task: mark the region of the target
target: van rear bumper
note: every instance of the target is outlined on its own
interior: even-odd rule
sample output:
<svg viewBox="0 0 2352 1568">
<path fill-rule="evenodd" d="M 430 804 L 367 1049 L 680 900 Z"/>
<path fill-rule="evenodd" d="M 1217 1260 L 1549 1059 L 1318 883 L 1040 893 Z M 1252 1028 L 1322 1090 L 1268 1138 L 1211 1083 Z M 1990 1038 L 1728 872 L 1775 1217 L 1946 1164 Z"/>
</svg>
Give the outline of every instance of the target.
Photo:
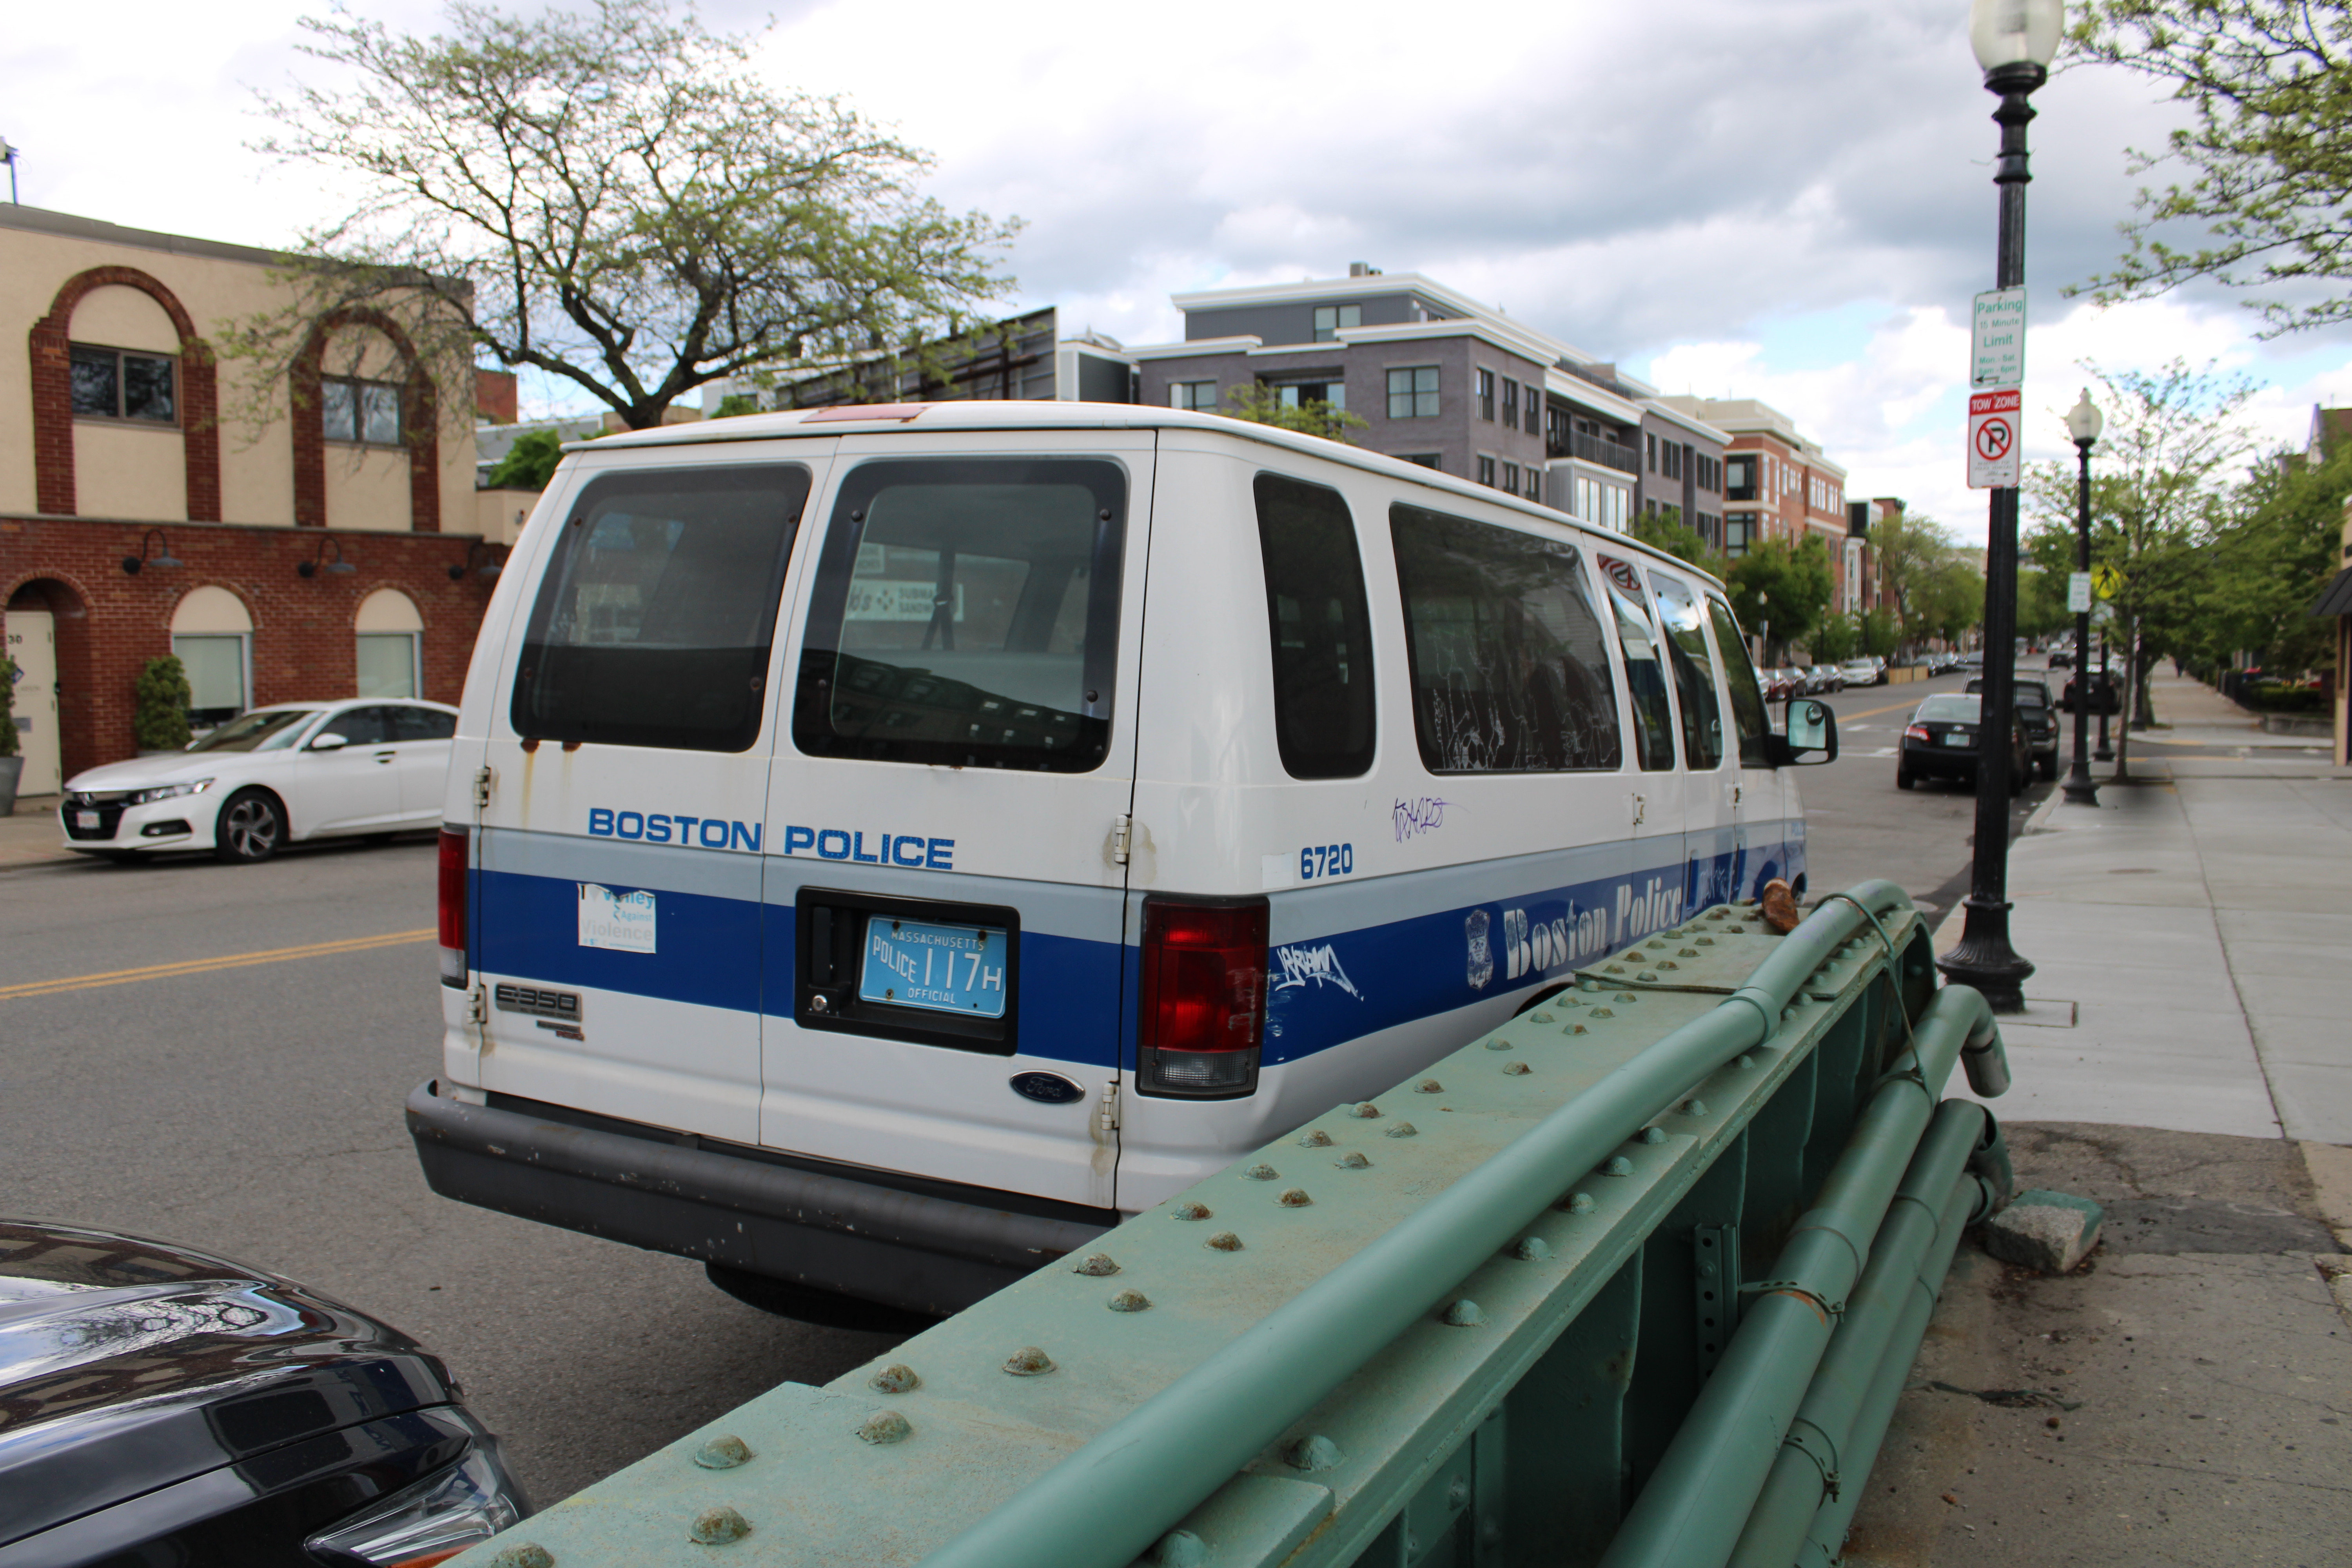
<svg viewBox="0 0 2352 1568">
<path fill-rule="evenodd" d="M 509 1108 L 470 1105 L 442 1095 L 437 1080 L 426 1080 L 406 1097 L 406 1121 L 429 1186 L 442 1196 L 622 1243 L 713 1262 L 814 1289 L 940 1316 L 957 1311 L 1102 1235 L 1110 1225 L 1011 1211 L 678 1142 L 676 1134 L 646 1127 L 641 1136 L 575 1125 Z"/>
</svg>

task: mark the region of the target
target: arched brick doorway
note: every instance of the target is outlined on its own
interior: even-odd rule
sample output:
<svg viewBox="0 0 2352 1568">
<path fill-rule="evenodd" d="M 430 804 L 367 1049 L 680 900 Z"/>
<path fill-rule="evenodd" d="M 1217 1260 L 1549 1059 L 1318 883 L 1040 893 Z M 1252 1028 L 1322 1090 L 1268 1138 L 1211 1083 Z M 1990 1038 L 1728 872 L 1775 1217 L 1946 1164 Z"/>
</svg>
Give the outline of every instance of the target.
<svg viewBox="0 0 2352 1568">
<path fill-rule="evenodd" d="M 23 693 L 17 710 L 21 716 L 29 712 L 36 725 L 55 725 L 46 741 L 37 733 L 20 733 L 20 748 L 28 763 L 20 788 L 25 795 L 48 794 L 61 781 L 95 763 L 90 697 L 94 689 L 92 641 L 87 599 L 75 585 L 55 577 L 37 577 L 10 585 L 4 604 L 9 643 L 28 668 L 28 679 L 48 679 L 54 694 Z M 46 648 L 26 647 L 27 636 L 47 640 Z M 43 673 L 38 662 L 46 653 L 49 668 Z M 43 776 L 36 776 L 35 761 L 40 762 Z"/>
</svg>

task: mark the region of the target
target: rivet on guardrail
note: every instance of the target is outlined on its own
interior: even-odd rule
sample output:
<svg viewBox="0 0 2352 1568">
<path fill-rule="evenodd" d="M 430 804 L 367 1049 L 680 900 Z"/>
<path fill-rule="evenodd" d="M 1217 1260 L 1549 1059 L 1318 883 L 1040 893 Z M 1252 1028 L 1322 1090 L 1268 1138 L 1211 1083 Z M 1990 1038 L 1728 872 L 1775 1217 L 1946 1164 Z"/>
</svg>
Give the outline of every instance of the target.
<svg viewBox="0 0 2352 1568">
<path fill-rule="evenodd" d="M 1465 1327 L 1482 1326 L 1486 1321 L 1483 1311 L 1474 1300 L 1465 1298 L 1456 1300 L 1447 1307 L 1441 1320 L 1449 1326 Z"/>
<path fill-rule="evenodd" d="M 1408 1121 L 1401 1121 L 1387 1131 L 1385 1136 L 1393 1139 L 1417 1136 L 1417 1129 Z"/>
<path fill-rule="evenodd" d="M 1633 993 L 1627 992 L 1615 994 L 1614 1001 L 1620 1004 L 1631 1004 L 1638 1001 L 1639 997 Z"/>
<path fill-rule="evenodd" d="M 858 1427 L 856 1435 L 862 1440 L 871 1445 L 885 1446 L 903 1441 L 911 1432 L 911 1426 L 904 1415 L 895 1411 L 885 1411 L 869 1415 Z"/>
<path fill-rule="evenodd" d="M 1577 1024 L 1570 1026 L 1569 1033 L 1574 1036 L 1580 1036 L 1586 1035 L 1589 1031 L 1583 1024 Z"/>
<path fill-rule="evenodd" d="M 1678 971 L 1680 965 L 1673 960 L 1661 960 L 1657 965 L 1658 969 L 1664 971 Z"/>
<path fill-rule="evenodd" d="M 1781 1022 L 1786 1023 L 1792 1021 L 1795 1016 L 1796 1008 L 1792 1005 L 1783 1009 L 1780 1016 Z"/>
<path fill-rule="evenodd" d="M 1699 956 L 1696 947 L 1685 947 L 1677 950 L 1677 958 L 1691 958 Z M 1706 942 L 1708 939 L 1698 939 Z"/>
<path fill-rule="evenodd" d="M 1349 1152 L 1339 1158 L 1334 1164 L 1339 1168 L 1359 1170 L 1369 1168 L 1370 1163 L 1368 1158 L 1360 1152 Z"/>
<path fill-rule="evenodd" d="M 1643 982 L 1656 982 L 1657 976 L 1654 971 L 1644 970 L 1637 973 L 1636 979 Z"/>
<path fill-rule="evenodd" d="M 1342 1462 L 1344 1456 L 1337 1444 L 1327 1436 L 1317 1434 L 1295 1441 L 1286 1451 L 1285 1459 L 1293 1468 L 1310 1473 L 1333 1468 Z"/>
<path fill-rule="evenodd" d="M 1571 992 L 1565 994 L 1559 1004 L 1565 1008 L 1580 1008 L 1587 1005 L 1581 998 Z"/>
<path fill-rule="evenodd" d="M 1694 1098 L 1685 1101 L 1683 1107 L 1684 1113 L 1693 1118 L 1705 1118 L 1708 1113 L 1708 1109 L 1701 1099 Z"/>
<path fill-rule="evenodd" d="M 1507 1065 L 1502 1070 L 1507 1074 L 1517 1076 L 1531 1075 L 1532 1069 L 1527 1063 L 1516 1061 Z"/>
<path fill-rule="evenodd" d="M 728 1469 L 742 1465 L 755 1456 L 740 1437 L 730 1435 L 719 1435 L 703 1443 L 693 1455 L 693 1460 L 699 1467 L 711 1469 Z"/>
<path fill-rule="evenodd" d="M 1536 1011 L 1531 1016 L 1534 1022 L 1549 1024 L 1555 1021 L 1553 1016 L 1550 1013 L 1543 1011 Z"/>
<path fill-rule="evenodd" d="M 1700 936 L 1695 939 L 1695 946 L 1710 946 L 1715 944 L 1712 936 Z"/>
<path fill-rule="evenodd" d="M 694 1518 L 689 1528 L 689 1538 L 698 1544 L 713 1545 L 728 1543 L 740 1539 L 751 1532 L 751 1526 L 742 1514 L 731 1507 L 721 1505 L 705 1510 Z"/>
<path fill-rule="evenodd" d="M 1561 1206 L 1568 1212 L 1580 1215 L 1591 1213 L 1595 1206 L 1595 1203 L 1590 1193 L 1575 1192 L 1570 1194 Z"/>
<path fill-rule="evenodd" d="M 1622 974 L 1625 971 L 1624 966 L 1618 964 L 1608 964 L 1602 966 L 1604 973 Z"/>
<path fill-rule="evenodd" d="M 1313 1201 L 1303 1189 L 1296 1188 L 1285 1189 L 1276 1201 L 1283 1206 L 1293 1207 L 1309 1206 Z"/>
<path fill-rule="evenodd" d="M 878 1392 L 891 1394 L 908 1392 L 919 1386 L 920 1380 L 913 1370 L 903 1363 L 894 1363 L 877 1372 L 868 1381 L 868 1386 Z M 1097 1255 L 1102 1262 L 1108 1263 L 1108 1258 Z M 1108 1272 L 1116 1272 L 1116 1266 L 1112 1265 Z M 1076 1272 L 1089 1272 L 1082 1267 Z"/>
<path fill-rule="evenodd" d="M 1732 1065 L 1736 1069 L 1744 1071 L 1752 1069 L 1755 1064 L 1752 1054 L 1743 1052 L 1739 1057 L 1736 1058 Z"/>
<path fill-rule="evenodd" d="M 1433 1079 L 1423 1079 L 1416 1087 L 1416 1092 L 1426 1094 L 1435 1094 L 1443 1092 L 1442 1083 Z"/>
<path fill-rule="evenodd" d="M 1119 1272 L 1119 1266 L 1105 1253 L 1097 1253 L 1088 1257 L 1081 1262 L 1073 1266 L 1072 1272 L 1081 1275 L 1098 1278 L 1111 1276 Z"/>
<path fill-rule="evenodd" d="M 1513 1249 L 1513 1257 L 1525 1261 L 1540 1261 L 1549 1258 L 1551 1254 L 1549 1247 L 1540 1237 L 1529 1237 L 1519 1241 Z"/>
<path fill-rule="evenodd" d="M 552 1554 L 536 1543 L 523 1542 L 503 1548 L 490 1558 L 488 1568 L 554 1568 L 555 1560 Z"/>
<path fill-rule="evenodd" d="M 1644 960 L 1647 955 L 1637 946 L 1629 947 L 1621 956 L 1627 963 L 1637 963 Z"/>
<path fill-rule="evenodd" d="M 1491 1051 L 1508 1051 L 1515 1048 L 1510 1041 L 1500 1037 L 1493 1037 L 1485 1041 L 1486 1048 Z"/>
<path fill-rule="evenodd" d="M 1589 1014 L 1589 1017 L 1595 1020 L 1612 1018 L 1615 1016 L 1612 1009 L 1605 1007 L 1596 1007 Z"/>
<path fill-rule="evenodd" d="M 1175 1218 L 1181 1221 L 1199 1221 L 1213 1217 L 1213 1211 L 1198 1202 L 1188 1201 L 1178 1205 L 1172 1212 Z"/>
<path fill-rule="evenodd" d="M 1449 1486 L 1447 1496 L 1448 1506 L 1456 1510 L 1465 1508 L 1470 1500 L 1471 1490 L 1467 1477 L 1456 1476 Z"/>
<path fill-rule="evenodd" d="M 1381 1113 L 1376 1105 L 1370 1102 L 1362 1102 L 1352 1107 L 1349 1111 L 1350 1116 L 1361 1119 L 1378 1119 Z"/>
<path fill-rule="evenodd" d="M 1149 1560 L 1158 1568 L 1204 1568 L 1209 1560 L 1208 1547 L 1201 1537 L 1189 1531 L 1176 1530 L 1163 1536 L 1151 1550 Z"/>
<path fill-rule="evenodd" d="M 1265 1163 L 1261 1163 L 1253 1165 L 1244 1170 L 1243 1173 L 1246 1178 L 1256 1181 L 1268 1181 L 1277 1179 L 1279 1173 L 1276 1169 Z"/>
<path fill-rule="evenodd" d="M 1034 1346 L 1019 1349 L 1003 1363 L 1003 1370 L 1011 1375 L 1021 1376 L 1041 1375 L 1055 1371 L 1055 1364 L 1044 1350 Z"/>
<path fill-rule="evenodd" d="M 1234 1232 L 1220 1232 L 1211 1237 L 1203 1245 L 1210 1249 L 1230 1252 L 1244 1249 L 1244 1244 Z"/>
<path fill-rule="evenodd" d="M 1141 1291 L 1129 1288 L 1118 1293 L 1107 1303 L 1108 1310 L 1118 1312 L 1128 1313 L 1138 1312 L 1149 1310 L 1152 1303 Z"/>
<path fill-rule="evenodd" d="M 1646 1145 L 1654 1146 L 1664 1144 L 1667 1140 L 1667 1135 L 1662 1128 L 1653 1125 L 1643 1129 L 1640 1135 L 1640 1142 Z"/>
<path fill-rule="evenodd" d="M 1328 1147 L 1333 1143 L 1328 1134 L 1321 1130 L 1318 1129 L 1309 1131 L 1297 1141 L 1300 1147 L 1313 1148 Z"/>
<path fill-rule="evenodd" d="M 1717 921 L 1725 919 L 1727 912 L 1721 906 L 1707 910 L 1706 918 Z"/>
<path fill-rule="evenodd" d="M 1603 1174 L 1612 1177 L 1625 1177 L 1633 1174 L 1633 1164 L 1625 1156 L 1615 1156 L 1611 1158 L 1601 1169 Z"/>
</svg>

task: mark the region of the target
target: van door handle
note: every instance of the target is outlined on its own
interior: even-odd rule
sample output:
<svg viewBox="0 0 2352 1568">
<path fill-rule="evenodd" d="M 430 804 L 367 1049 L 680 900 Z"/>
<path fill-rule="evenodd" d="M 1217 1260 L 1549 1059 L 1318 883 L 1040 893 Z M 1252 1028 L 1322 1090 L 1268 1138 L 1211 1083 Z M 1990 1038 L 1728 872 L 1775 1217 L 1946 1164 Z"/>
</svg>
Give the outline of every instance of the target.
<svg viewBox="0 0 2352 1568">
<path fill-rule="evenodd" d="M 380 764 L 388 763 L 395 760 L 396 753 L 390 751 L 385 751 L 373 753 L 373 760 Z"/>
</svg>

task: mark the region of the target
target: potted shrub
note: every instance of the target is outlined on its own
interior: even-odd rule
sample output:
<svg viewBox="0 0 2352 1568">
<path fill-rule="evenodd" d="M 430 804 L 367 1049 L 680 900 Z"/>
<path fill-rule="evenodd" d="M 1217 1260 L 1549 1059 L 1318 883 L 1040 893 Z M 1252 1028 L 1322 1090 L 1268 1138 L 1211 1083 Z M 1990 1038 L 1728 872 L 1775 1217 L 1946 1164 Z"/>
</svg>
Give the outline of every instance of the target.
<svg viewBox="0 0 2352 1568">
<path fill-rule="evenodd" d="M 173 655 L 149 660 L 135 684 L 134 736 L 140 755 L 183 750 L 192 738 L 188 712 L 194 695 L 181 660 Z"/>
<path fill-rule="evenodd" d="M 21 671 L 13 660 L 0 656 L 0 816 L 13 815 L 24 760 L 20 754 L 18 731 L 13 717 L 11 698 Z"/>
</svg>

